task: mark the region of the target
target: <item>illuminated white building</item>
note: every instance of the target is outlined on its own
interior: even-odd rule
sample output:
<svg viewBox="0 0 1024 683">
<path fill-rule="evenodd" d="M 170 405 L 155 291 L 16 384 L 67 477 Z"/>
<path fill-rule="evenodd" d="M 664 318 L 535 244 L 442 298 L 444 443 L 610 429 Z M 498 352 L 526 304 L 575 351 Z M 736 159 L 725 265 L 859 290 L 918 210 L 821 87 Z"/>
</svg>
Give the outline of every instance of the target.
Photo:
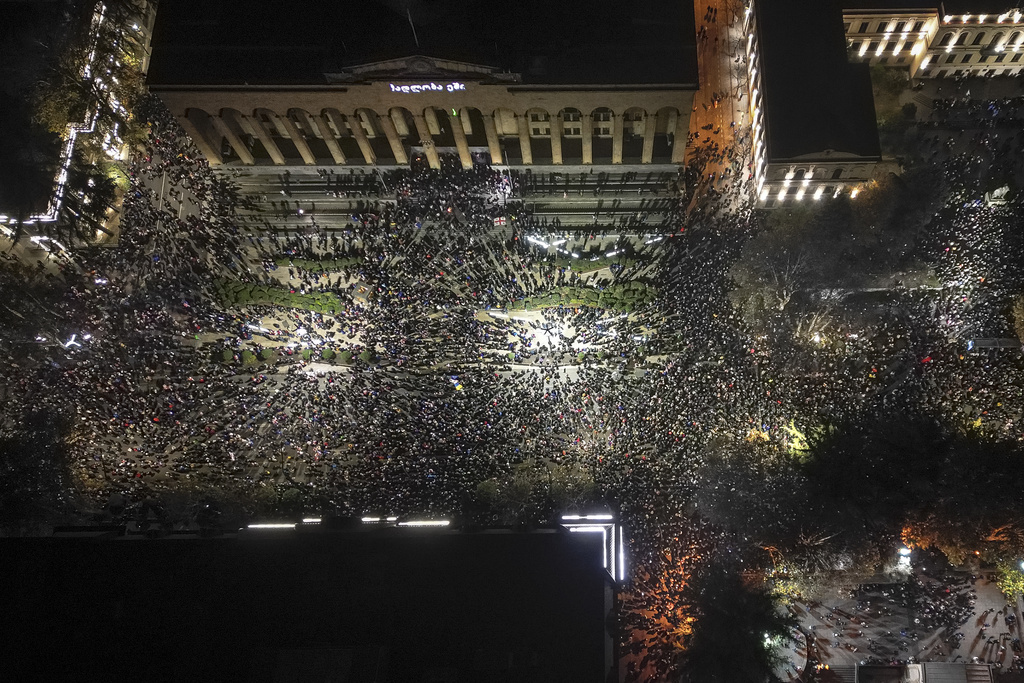
<svg viewBox="0 0 1024 683">
<path fill-rule="evenodd" d="M 283 13 L 278 2 L 223 3 L 236 8 L 207 14 L 197 23 L 194 2 L 161 0 L 154 36 L 149 88 L 162 98 L 212 165 L 396 166 L 420 157 L 438 168 L 440 154 L 456 155 L 466 169 L 477 161 L 512 165 L 683 164 L 697 77 L 697 55 L 692 6 L 668 2 L 645 2 L 624 11 L 613 0 L 573 0 L 553 5 L 534 0 L 483 7 L 468 0 L 410 0 L 399 13 L 387 2 L 341 3 L 294 2 Z"/>
<path fill-rule="evenodd" d="M 843 19 L 839 6 L 830 2 L 807 3 L 800 0 L 752 0 L 745 19 L 749 102 L 751 122 L 753 175 L 759 207 L 771 208 L 844 195 L 856 196 L 864 182 L 870 181 L 881 156 L 868 65 L 848 62 L 844 48 Z"/>
<path fill-rule="evenodd" d="M 999 1 L 982 3 L 971 0 L 945 2 L 905 0 L 892 0 L 887 2 L 847 0 L 843 11 L 848 50 L 851 59 L 879 65 L 906 67 L 913 78 L 941 78 L 961 75 L 982 76 L 1013 76 L 1021 73 L 1024 59 L 1024 9 L 1002 6 Z"/>
</svg>

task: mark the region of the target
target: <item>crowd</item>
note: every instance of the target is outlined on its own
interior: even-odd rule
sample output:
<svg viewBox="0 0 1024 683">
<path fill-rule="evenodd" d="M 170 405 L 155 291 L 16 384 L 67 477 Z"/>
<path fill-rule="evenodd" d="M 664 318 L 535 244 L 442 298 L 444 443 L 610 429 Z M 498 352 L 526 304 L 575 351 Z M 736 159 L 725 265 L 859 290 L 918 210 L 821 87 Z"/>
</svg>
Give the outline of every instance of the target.
<svg viewBox="0 0 1024 683">
<path fill-rule="evenodd" d="M 15 431 L 25 406 L 72 416 L 71 463 L 85 500 L 99 511 L 114 495 L 132 510 L 159 509 L 166 520 L 188 522 L 168 508 L 181 492 L 240 503 L 248 512 L 293 509 L 342 514 L 457 514 L 479 511 L 472 494 L 482 481 L 507 478 L 517 464 L 579 466 L 597 481 L 601 501 L 615 507 L 632 531 L 631 564 L 662 567 L 668 546 L 682 565 L 729 538 L 721 530 L 695 523 L 682 541 L 676 520 L 691 518 L 685 499 L 710 438 L 764 436 L 785 443 L 789 427 L 832 423 L 897 406 L 983 421 L 1018 435 L 1024 374 L 1019 362 L 964 354 L 964 336 L 1007 335 L 1003 304 L 1020 287 L 1015 233 L 1019 204 L 997 209 L 963 201 L 940 214 L 931 256 L 943 280 L 961 283 L 941 294 L 903 293 L 900 307 L 860 327 L 840 320 L 829 344 L 798 340 L 784 348 L 751 335 L 728 299 L 728 271 L 745 238 L 759 229 L 759 217 L 739 202 L 696 201 L 669 176 L 643 180 L 666 186 L 657 196 L 657 222 L 642 214 L 625 222 L 638 234 L 609 245 L 629 253 L 630 261 L 589 271 L 568 269 L 552 256 L 607 243 L 603 222 L 563 228 L 534 217 L 523 192 L 615 191 L 604 178 L 515 174 L 480 166 L 464 171 L 456 159 L 444 157 L 441 170 L 415 164 L 409 170 L 362 176 L 336 175 L 330 193 L 379 198 L 342 228 L 326 229 L 311 218 L 308 231 L 271 230 L 277 217 L 265 197 L 241 196 L 228 175 L 211 171 L 168 113 L 151 99 L 136 112 L 151 127 L 145 153 L 134 159 L 118 247 L 84 254 L 54 310 L 61 340 L 76 334 L 77 346 L 51 345 L 28 361 L 11 345 L 3 422 Z M 337 314 L 267 305 L 225 308 L 215 286 L 226 279 L 336 298 L 342 306 Z M 654 302 L 625 313 L 563 299 L 541 311 L 512 311 L 514 303 L 567 287 L 602 292 L 627 282 L 657 290 Z M 639 575 L 628 628 L 649 643 L 666 638 L 663 620 L 678 612 L 660 572 Z M 710 133 L 688 176 L 699 180 L 703 164 L 739 160 L 733 149 L 719 149 Z M 369 353 L 373 360 L 347 365 L 316 361 L 323 348 Z M 670 649 L 642 648 L 649 660 L 634 663 L 635 673 L 672 666 Z M 953 193 L 970 191 L 955 169 L 965 159 L 953 154 L 934 160 L 949 167 Z M 157 178 L 169 181 L 188 215 L 163 201 Z M 239 366 L 241 352 L 270 352 L 260 363 Z"/>
</svg>

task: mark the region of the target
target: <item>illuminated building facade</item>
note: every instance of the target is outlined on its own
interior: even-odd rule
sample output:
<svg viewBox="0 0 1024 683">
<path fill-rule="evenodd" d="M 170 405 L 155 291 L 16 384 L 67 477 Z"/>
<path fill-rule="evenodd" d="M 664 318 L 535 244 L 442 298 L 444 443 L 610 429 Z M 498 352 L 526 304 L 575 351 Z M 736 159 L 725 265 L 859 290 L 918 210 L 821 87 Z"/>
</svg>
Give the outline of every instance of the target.
<svg viewBox="0 0 1024 683">
<path fill-rule="evenodd" d="M 1020 8 L 1003 8 L 996 2 L 981 3 L 977 2 L 915 2 L 911 0 L 876 2 L 849 2 L 843 12 L 848 50 L 851 59 L 875 65 L 906 67 L 913 78 L 939 78 L 959 76 L 1014 76 L 1020 74 L 1024 64 L 1024 13 Z"/>
<path fill-rule="evenodd" d="M 755 0 L 749 4 L 745 18 L 748 85 L 753 154 L 753 171 L 759 207 L 771 208 L 847 194 L 855 196 L 863 184 L 870 180 L 881 157 L 868 64 L 849 63 L 844 47 L 843 18 L 839 5 L 828 1 L 808 3 L 797 0 Z"/>
<path fill-rule="evenodd" d="M 655 0 L 640 1 L 622 18 L 621 7 L 607 1 L 552 4 L 531 1 L 488 7 L 486 13 L 469 0 L 429 4 L 412 2 L 400 12 L 383 0 L 345 7 L 301 1 L 282 13 L 278 4 L 256 2 L 197 21 L 191 3 L 162 1 L 154 34 L 150 89 L 161 97 L 212 165 L 285 165 L 332 166 L 405 165 L 419 155 L 436 168 L 441 154 L 457 155 L 466 169 L 476 161 L 515 165 L 683 163 L 697 76 L 692 6 Z"/>
</svg>

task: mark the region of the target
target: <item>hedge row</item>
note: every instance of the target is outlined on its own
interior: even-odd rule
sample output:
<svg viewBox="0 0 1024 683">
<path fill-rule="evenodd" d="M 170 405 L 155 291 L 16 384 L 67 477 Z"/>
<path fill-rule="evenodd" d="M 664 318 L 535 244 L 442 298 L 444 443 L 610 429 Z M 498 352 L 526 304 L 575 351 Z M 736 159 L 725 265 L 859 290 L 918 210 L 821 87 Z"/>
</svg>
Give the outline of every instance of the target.
<svg viewBox="0 0 1024 683">
<path fill-rule="evenodd" d="M 223 304 L 227 307 L 242 307 L 252 305 L 273 305 L 312 311 L 327 314 L 337 314 L 346 308 L 336 294 L 329 293 L 301 294 L 291 292 L 288 288 L 245 283 L 234 280 L 219 280 L 214 284 Z"/>
<path fill-rule="evenodd" d="M 280 266 L 297 268 L 316 272 L 331 271 L 336 271 L 360 265 L 365 261 L 362 257 L 347 257 L 335 259 L 319 260 L 314 260 L 299 258 L 292 258 L 287 256 L 275 257 L 275 263 Z"/>
<path fill-rule="evenodd" d="M 517 300 L 508 307 L 514 310 L 525 310 L 555 307 L 562 305 L 574 307 L 595 307 L 630 312 L 653 301 L 657 294 L 657 288 L 636 281 L 612 285 L 603 290 L 586 287 L 557 287 L 542 294 Z"/>
<path fill-rule="evenodd" d="M 634 259 L 628 258 L 623 259 L 607 258 L 603 257 L 592 261 L 585 258 L 580 259 L 560 257 L 555 258 L 543 261 L 544 265 L 552 265 L 562 268 L 571 267 L 574 272 L 581 273 L 586 273 L 612 266 L 614 264 L 618 264 L 626 268 L 630 268 L 638 262 Z"/>
<path fill-rule="evenodd" d="M 255 363 L 259 360 L 267 362 L 273 360 L 277 353 L 274 349 L 266 348 L 260 351 L 258 355 L 249 350 L 243 350 L 240 354 L 240 359 L 243 365 L 250 365 Z M 212 356 L 214 360 L 218 360 L 224 363 L 233 363 L 236 352 L 228 348 L 215 348 L 212 352 Z"/>
</svg>

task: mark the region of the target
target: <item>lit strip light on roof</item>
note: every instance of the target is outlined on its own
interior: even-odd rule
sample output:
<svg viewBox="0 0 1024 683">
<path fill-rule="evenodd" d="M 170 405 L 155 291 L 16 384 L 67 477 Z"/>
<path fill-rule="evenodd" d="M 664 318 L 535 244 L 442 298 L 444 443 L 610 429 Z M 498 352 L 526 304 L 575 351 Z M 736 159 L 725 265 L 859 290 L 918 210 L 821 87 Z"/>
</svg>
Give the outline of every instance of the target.
<svg viewBox="0 0 1024 683">
<path fill-rule="evenodd" d="M 247 525 L 247 529 L 294 529 L 297 525 L 294 523 L 255 523 Z"/>
<path fill-rule="evenodd" d="M 397 526 L 402 527 L 445 527 L 449 526 L 450 522 L 449 520 L 416 520 L 412 521 L 398 522 Z"/>
<path fill-rule="evenodd" d="M 612 579 L 618 582 L 624 582 L 626 578 L 625 570 L 624 541 L 622 529 L 616 523 L 604 521 L 586 521 L 588 517 L 592 520 L 611 520 L 613 515 L 563 515 L 562 520 L 578 520 L 582 521 L 563 521 L 563 526 L 573 533 L 601 533 L 603 543 L 603 566 L 609 573 Z"/>
</svg>

